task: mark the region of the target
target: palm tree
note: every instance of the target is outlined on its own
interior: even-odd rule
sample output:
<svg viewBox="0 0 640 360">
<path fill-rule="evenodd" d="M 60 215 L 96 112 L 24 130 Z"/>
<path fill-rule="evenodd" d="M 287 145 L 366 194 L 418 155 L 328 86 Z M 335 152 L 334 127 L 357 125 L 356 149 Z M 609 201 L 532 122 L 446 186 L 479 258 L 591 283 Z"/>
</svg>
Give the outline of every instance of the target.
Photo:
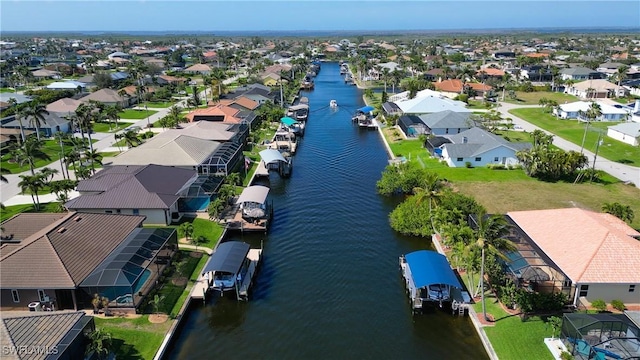
<svg viewBox="0 0 640 360">
<path fill-rule="evenodd" d="M 38 211 L 40 207 L 38 192 L 40 190 L 45 186 L 43 177 L 40 173 L 35 175 L 19 175 L 21 180 L 18 184 L 23 194 L 28 191 L 30 193 L 32 200 L 34 204 L 34 208 Z"/>
<path fill-rule="evenodd" d="M 96 329 L 86 335 L 89 341 L 85 353 L 87 355 L 94 353 L 98 359 L 106 359 L 111 351 L 112 343 L 112 335 L 102 329 Z"/>
<path fill-rule="evenodd" d="M 41 149 L 44 145 L 43 141 L 38 139 L 31 136 L 24 142 L 19 150 L 23 152 L 25 160 L 28 162 L 32 175 L 35 175 L 35 166 L 36 160 L 50 160 L 50 156 L 45 152 Z"/>
<path fill-rule="evenodd" d="M 82 103 L 76 110 L 74 119 L 77 123 L 79 128 L 81 129 L 81 134 L 84 141 L 84 133 L 88 134 L 87 135 L 89 144 L 90 152 L 93 153 L 93 143 L 91 135 L 92 131 L 93 123 L 95 116 L 96 105 L 93 103 Z M 95 172 L 93 161 L 91 164 L 92 172 Z"/>
<path fill-rule="evenodd" d="M 42 123 L 46 123 L 45 115 L 49 114 L 44 105 L 36 103 L 25 108 L 23 114 L 24 116 L 29 122 L 30 127 L 36 127 L 36 132 L 37 138 L 40 139 L 40 127 Z"/>
<path fill-rule="evenodd" d="M 194 229 L 193 224 L 189 222 L 184 222 L 186 223 L 182 223 L 179 227 L 179 231 L 183 234 L 184 234 L 186 241 L 187 239 L 188 242 L 193 234 Z"/>
<path fill-rule="evenodd" d="M 627 78 L 627 72 L 629 69 L 629 67 L 625 65 L 621 65 L 617 70 L 615 77 L 618 82 L 617 84 L 619 88 L 620 87 L 623 80 Z"/>
<path fill-rule="evenodd" d="M 105 117 L 105 118 L 109 120 L 110 129 L 111 131 L 111 121 L 115 121 L 116 130 L 118 126 L 118 120 L 120 120 L 120 116 L 119 115 L 120 109 L 119 105 L 115 104 L 117 105 L 112 105 L 106 106 L 102 112 L 102 113 Z"/>
<path fill-rule="evenodd" d="M 602 211 L 613 215 L 624 221 L 629 224 L 633 222 L 634 217 L 635 217 L 633 209 L 628 205 L 624 205 L 617 202 L 611 203 L 606 203 L 602 205 Z"/>
<path fill-rule="evenodd" d="M 70 179 L 68 171 L 68 168 L 66 160 L 66 155 L 63 141 L 67 139 L 69 135 L 59 131 L 54 134 L 54 138 L 59 141 L 60 149 L 60 162 L 63 178 L 68 179 Z M 66 170 L 66 175 L 65 173 Z"/>
<path fill-rule="evenodd" d="M 483 314 L 484 319 L 489 321 L 487 316 L 484 295 L 485 291 L 484 284 L 485 254 L 489 252 L 500 257 L 505 258 L 503 251 L 516 251 L 515 244 L 503 237 L 509 233 L 509 226 L 504 217 L 500 215 L 494 215 L 490 216 L 484 213 L 479 213 L 473 219 L 477 228 L 475 229 L 477 240 L 473 245 L 481 250 L 480 290 Z"/>
<path fill-rule="evenodd" d="M 98 165 L 102 166 L 102 161 L 103 157 L 100 153 L 95 150 L 91 150 L 89 151 L 85 151 L 84 155 L 87 160 L 88 158 L 91 162 L 92 166 L 91 171 L 92 169 L 92 174 L 95 174 L 95 169 L 94 164 L 98 164 Z"/>
<path fill-rule="evenodd" d="M 583 153 L 587 132 L 589 128 L 591 122 L 595 120 L 602 115 L 602 110 L 600 105 L 593 101 L 587 111 L 581 113 L 586 117 L 586 121 L 585 130 L 583 136 L 580 153 Z"/>
<path fill-rule="evenodd" d="M 26 118 L 27 117 L 27 113 L 26 108 L 19 109 L 16 113 L 15 117 L 19 124 L 21 136 L 21 140 L 23 144 L 24 143 L 26 139 L 25 133 L 24 130 L 24 126 L 22 120 Z M 13 98 L 9 100 L 10 105 L 12 103 L 16 104 L 16 102 L 15 98 Z"/>
<path fill-rule="evenodd" d="M 53 179 L 54 176 L 60 172 L 56 169 L 52 169 L 47 167 L 43 167 L 39 172 L 43 177 L 44 182 L 48 185 Z"/>
</svg>

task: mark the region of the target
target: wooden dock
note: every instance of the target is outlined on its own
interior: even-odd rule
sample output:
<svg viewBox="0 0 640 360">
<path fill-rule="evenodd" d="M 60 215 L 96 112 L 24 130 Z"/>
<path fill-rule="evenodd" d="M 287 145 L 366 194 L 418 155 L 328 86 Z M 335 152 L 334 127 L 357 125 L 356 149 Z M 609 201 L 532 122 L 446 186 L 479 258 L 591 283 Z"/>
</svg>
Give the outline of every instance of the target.
<svg viewBox="0 0 640 360">
<path fill-rule="evenodd" d="M 250 261 L 250 264 L 239 288 L 238 293 L 238 300 L 248 300 L 248 293 L 250 288 L 253 283 L 253 279 L 256 272 L 261 259 L 262 249 L 250 249 L 247 257 Z"/>
<path fill-rule="evenodd" d="M 252 222 L 245 220 L 242 216 L 242 210 L 238 209 L 233 218 L 227 220 L 226 225 L 227 230 L 239 230 L 243 232 L 256 232 L 260 231 L 265 232 L 268 230 L 269 222 L 269 218 L 265 219 L 260 219 L 256 222 Z"/>
<path fill-rule="evenodd" d="M 206 298 L 206 292 L 208 291 L 209 285 L 209 279 L 204 278 L 202 274 L 201 273 L 195 283 L 191 292 L 191 298 L 194 299 L 198 299 L 205 300 Z"/>
</svg>

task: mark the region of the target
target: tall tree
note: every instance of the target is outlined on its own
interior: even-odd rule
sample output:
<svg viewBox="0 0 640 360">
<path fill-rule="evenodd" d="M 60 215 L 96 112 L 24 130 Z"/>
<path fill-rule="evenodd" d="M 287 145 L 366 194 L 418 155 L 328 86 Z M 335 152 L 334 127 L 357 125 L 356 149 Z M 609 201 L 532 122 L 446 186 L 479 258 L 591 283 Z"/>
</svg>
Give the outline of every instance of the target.
<svg viewBox="0 0 640 360">
<path fill-rule="evenodd" d="M 45 186 L 44 181 L 42 174 L 38 174 L 34 175 L 19 175 L 21 180 L 18 185 L 23 193 L 29 192 L 30 194 L 36 211 L 39 211 L 40 207 L 38 192 Z"/>
<path fill-rule="evenodd" d="M 483 316 L 485 320 L 489 321 L 486 312 L 486 308 L 484 295 L 485 291 L 484 284 L 484 274 L 486 253 L 488 252 L 502 258 L 507 257 L 502 253 L 505 251 L 512 251 L 516 250 L 515 245 L 510 241 L 504 237 L 509 234 L 509 226 L 505 219 L 502 215 L 488 215 L 484 213 L 479 213 L 474 218 L 476 227 L 475 229 L 477 240 L 473 245 L 481 250 L 481 259 L 480 282 L 479 280 Z"/>
</svg>

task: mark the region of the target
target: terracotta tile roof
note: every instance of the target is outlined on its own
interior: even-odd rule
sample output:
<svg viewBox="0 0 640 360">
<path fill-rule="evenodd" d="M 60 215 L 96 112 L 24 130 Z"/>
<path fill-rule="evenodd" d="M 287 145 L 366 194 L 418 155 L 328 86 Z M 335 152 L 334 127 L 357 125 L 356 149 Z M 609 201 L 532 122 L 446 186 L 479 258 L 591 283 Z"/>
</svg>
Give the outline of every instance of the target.
<svg viewBox="0 0 640 360">
<path fill-rule="evenodd" d="M 451 92 L 455 92 L 460 93 L 462 90 L 462 81 L 458 79 L 449 79 L 441 81 L 433 83 L 437 91 Z"/>
<path fill-rule="evenodd" d="M 466 85 L 477 91 L 488 91 L 492 89 L 492 87 L 488 85 L 479 83 L 467 83 Z"/>
<path fill-rule="evenodd" d="M 120 89 L 127 93 L 127 95 L 132 96 L 136 96 L 137 94 L 137 88 L 135 85 L 131 85 Z M 145 87 L 145 91 L 148 93 L 152 93 L 155 92 L 155 88 L 151 87 Z"/>
<path fill-rule="evenodd" d="M 205 117 L 224 117 L 223 122 L 228 123 L 239 123 L 242 121 L 240 118 L 236 117 L 240 111 L 227 105 L 221 104 L 217 104 L 214 106 L 202 109 L 197 109 L 193 111 L 186 115 L 189 122 L 193 122 L 195 118 L 200 116 Z"/>
<path fill-rule="evenodd" d="M 168 75 L 161 75 L 157 77 L 160 78 L 170 83 L 179 83 L 184 82 L 187 80 L 184 78 L 176 77 Z"/>
<path fill-rule="evenodd" d="M 239 105 L 249 110 L 253 110 L 257 108 L 259 105 L 259 103 L 249 98 L 243 96 L 237 97 L 234 102 L 234 103 Z"/>
<path fill-rule="evenodd" d="M 612 215 L 593 212 L 577 208 L 509 212 L 508 215 L 538 246 L 575 283 L 640 283 L 640 242 L 632 237 L 640 237 L 640 233 Z"/>
<path fill-rule="evenodd" d="M 484 73 L 488 76 L 502 76 L 506 73 L 502 70 L 493 68 L 485 68 L 480 70 L 475 74 L 482 75 L 482 73 Z"/>
<path fill-rule="evenodd" d="M 549 56 L 549 54 L 547 53 L 530 53 L 526 54 L 526 57 L 535 58 L 545 58 Z"/>
<path fill-rule="evenodd" d="M 203 56 L 209 58 L 215 57 L 217 56 L 217 52 L 213 51 L 210 51 L 203 53 Z"/>
<path fill-rule="evenodd" d="M 209 72 L 211 71 L 211 67 L 205 64 L 195 64 L 191 66 L 184 70 L 186 72 Z"/>
<path fill-rule="evenodd" d="M 46 227 L 24 240 L 10 251 L 3 252 L 0 258 L 0 288 L 28 289 L 43 288 L 69 289 L 74 288 L 137 227 L 141 224 L 145 217 L 128 215 L 75 213 L 67 213 L 65 218 Z"/>
</svg>

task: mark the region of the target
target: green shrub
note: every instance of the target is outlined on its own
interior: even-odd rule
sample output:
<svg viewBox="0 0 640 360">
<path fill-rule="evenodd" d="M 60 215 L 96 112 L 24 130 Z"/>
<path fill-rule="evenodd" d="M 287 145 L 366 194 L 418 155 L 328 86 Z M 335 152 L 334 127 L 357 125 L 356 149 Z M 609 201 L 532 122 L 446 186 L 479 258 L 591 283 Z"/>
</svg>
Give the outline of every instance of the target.
<svg viewBox="0 0 640 360">
<path fill-rule="evenodd" d="M 506 169 L 506 166 L 503 164 L 487 164 L 487 168 L 494 170 L 502 170 Z"/>
<path fill-rule="evenodd" d="M 575 359 L 573 355 L 566 351 L 562 351 L 561 355 L 560 353 L 560 358 L 563 360 L 571 360 Z"/>
<path fill-rule="evenodd" d="M 463 102 L 468 103 L 469 96 L 466 94 L 460 94 L 455 97 L 454 100 L 462 101 Z"/>
<path fill-rule="evenodd" d="M 473 167 L 471 163 L 472 162 L 467 161 L 466 163 L 465 161 L 465 167 L 467 168 L 471 168 Z"/>
<path fill-rule="evenodd" d="M 621 312 L 625 310 L 625 304 L 620 300 L 615 299 L 617 300 L 612 300 L 611 304 L 613 308 Z"/>
<path fill-rule="evenodd" d="M 593 308 L 600 312 L 606 311 L 607 307 L 607 305 L 605 301 L 601 299 L 596 299 L 598 300 L 594 300 L 591 304 Z"/>
</svg>

